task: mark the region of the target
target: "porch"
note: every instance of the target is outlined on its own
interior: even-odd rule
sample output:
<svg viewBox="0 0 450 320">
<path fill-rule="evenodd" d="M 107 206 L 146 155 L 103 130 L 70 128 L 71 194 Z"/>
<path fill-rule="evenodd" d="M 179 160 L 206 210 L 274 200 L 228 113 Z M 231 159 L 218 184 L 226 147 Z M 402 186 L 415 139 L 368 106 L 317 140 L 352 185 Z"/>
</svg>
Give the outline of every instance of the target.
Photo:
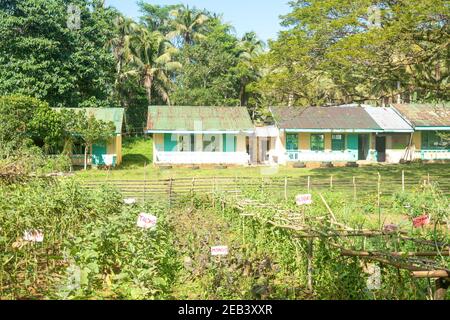
<svg viewBox="0 0 450 320">
<path fill-rule="evenodd" d="M 163 152 L 155 150 L 155 164 L 189 165 L 219 164 L 230 165 L 248 165 L 250 162 L 250 157 L 248 153 L 244 152 Z"/>
<path fill-rule="evenodd" d="M 416 151 L 415 156 L 416 159 L 418 159 L 426 161 L 432 161 L 437 160 L 435 161 L 444 160 L 450 160 L 450 150 L 424 150 L 420 151 Z"/>
<path fill-rule="evenodd" d="M 358 161 L 358 153 L 354 151 L 348 150 L 346 151 L 287 151 L 287 158 L 289 162 L 293 162 L 297 161 L 304 162 L 354 162 Z"/>
</svg>

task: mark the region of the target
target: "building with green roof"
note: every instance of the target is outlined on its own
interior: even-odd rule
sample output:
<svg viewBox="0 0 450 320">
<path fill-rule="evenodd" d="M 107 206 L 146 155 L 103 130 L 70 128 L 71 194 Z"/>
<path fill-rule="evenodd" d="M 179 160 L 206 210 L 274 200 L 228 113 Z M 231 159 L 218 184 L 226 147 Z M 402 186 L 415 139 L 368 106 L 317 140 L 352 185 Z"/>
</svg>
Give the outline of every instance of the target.
<svg viewBox="0 0 450 320">
<path fill-rule="evenodd" d="M 92 159 L 89 159 L 90 164 L 94 166 L 102 166 L 112 164 L 113 167 L 122 163 L 122 135 L 125 119 L 125 110 L 122 108 L 56 108 L 53 110 L 70 110 L 76 112 L 85 112 L 87 117 L 94 116 L 96 120 L 114 123 L 115 128 L 115 135 L 106 142 L 99 142 L 94 144 L 92 149 Z M 84 164 L 84 147 L 81 142 L 75 140 L 74 144 L 71 146 L 69 151 L 71 156 L 73 165 L 80 166 Z"/>
<path fill-rule="evenodd" d="M 146 133 L 154 135 L 154 164 L 161 164 L 189 165 L 196 164 L 211 164 L 248 165 L 250 159 L 248 150 L 249 138 L 255 131 L 253 124 L 246 108 L 242 107 L 182 106 L 150 106 L 148 112 Z"/>
<path fill-rule="evenodd" d="M 414 135 L 411 144 L 413 159 L 430 160 L 450 160 L 450 144 L 442 138 L 444 133 L 450 134 L 450 104 L 446 104 L 396 104 L 392 107 L 414 128 Z"/>
</svg>

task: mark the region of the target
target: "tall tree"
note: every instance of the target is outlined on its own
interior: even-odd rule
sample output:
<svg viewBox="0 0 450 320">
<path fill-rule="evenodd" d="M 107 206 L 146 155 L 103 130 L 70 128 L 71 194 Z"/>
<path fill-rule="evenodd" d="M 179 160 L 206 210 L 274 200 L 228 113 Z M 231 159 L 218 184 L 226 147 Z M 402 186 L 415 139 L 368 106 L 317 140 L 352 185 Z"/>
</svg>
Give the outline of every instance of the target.
<svg viewBox="0 0 450 320">
<path fill-rule="evenodd" d="M 111 97 L 114 83 L 114 57 L 110 50 L 105 48 L 105 44 L 112 36 L 113 31 L 110 22 L 116 13 L 110 9 L 106 9 L 91 5 L 93 1 L 85 0 L 69 1 L 80 9 L 80 28 L 69 28 L 68 22 L 69 18 L 68 2 L 59 0 L 22 0 L 0 2 L 0 94 L 11 94 L 15 93 L 29 95 L 45 100 L 53 106 L 109 106 L 113 104 Z"/>
<path fill-rule="evenodd" d="M 279 39 L 271 44 L 271 50 L 261 61 L 264 67 L 269 71 L 260 84 L 260 91 L 268 94 L 274 103 L 287 103 L 292 97 L 296 104 L 315 105 L 343 103 L 355 101 L 369 101 L 381 103 L 396 101 L 400 99 L 408 101 L 415 98 L 421 100 L 448 99 L 449 62 L 449 8 L 445 0 L 406 0 L 386 1 L 380 0 L 340 1 L 336 0 L 324 1 L 318 0 L 304 1 L 300 0 L 291 2 L 292 12 L 283 18 L 283 24 L 288 30 L 280 33 Z"/>
<path fill-rule="evenodd" d="M 180 5 L 164 5 L 166 6 L 155 5 L 142 1 L 141 0 L 138 4 L 143 15 L 140 19 L 143 24 L 151 31 L 158 31 L 165 36 L 170 32 L 174 30 L 172 22 L 174 17 L 170 13 L 177 10 L 182 6 Z"/>
<path fill-rule="evenodd" d="M 183 45 L 192 45 L 196 42 L 200 40 L 205 39 L 205 31 L 206 23 L 210 18 L 202 12 L 196 9 L 192 9 L 187 6 L 183 5 L 174 10 L 171 11 L 171 15 L 173 16 L 172 25 L 174 31 L 171 31 L 168 35 L 168 39 L 180 38 Z"/>
<path fill-rule="evenodd" d="M 237 73 L 237 67 L 239 60 L 238 40 L 231 32 L 230 26 L 218 20 L 210 20 L 208 23 L 208 31 L 203 39 L 193 45 L 187 46 L 181 49 L 180 56 L 181 61 L 189 61 L 177 75 L 173 95 L 174 104 L 181 105 L 227 105 L 235 106 L 239 105 L 239 77 Z"/>
<path fill-rule="evenodd" d="M 255 32 L 249 32 L 244 35 L 238 45 L 239 54 L 238 75 L 240 78 L 240 87 L 239 94 L 240 98 L 241 106 L 247 106 L 248 102 L 247 87 L 250 83 L 256 81 L 260 77 L 260 72 L 259 68 L 255 62 L 255 59 L 263 52 L 265 44 L 257 36 Z"/>
<path fill-rule="evenodd" d="M 138 75 L 140 78 L 146 91 L 148 102 L 150 105 L 152 102 L 152 91 L 155 90 L 170 106 L 169 89 L 171 82 L 169 73 L 181 68 L 181 63 L 174 61 L 173 56 L 177 53 L 177 49 L 171 45 L 169 41 L 165 39 L 161 33 L 157 32 L 151 32 L 144 28 L 140 28 L 133 37 L 131 41 L 131 47 L 130 70 L 125 73 L 125 76 L 133 76 Z"/>
</svg>

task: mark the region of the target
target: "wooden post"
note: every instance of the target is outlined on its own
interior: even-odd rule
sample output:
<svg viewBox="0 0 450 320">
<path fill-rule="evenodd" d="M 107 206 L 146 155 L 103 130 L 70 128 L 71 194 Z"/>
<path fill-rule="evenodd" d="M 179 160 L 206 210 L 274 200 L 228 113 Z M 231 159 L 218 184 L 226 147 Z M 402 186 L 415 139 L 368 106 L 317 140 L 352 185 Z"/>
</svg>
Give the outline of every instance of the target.
<svg viewBox="0 0 450 320">
<path fill-rule="evenodd" d="M 170 178 L 169 183 L 169 193 L 168 191 L 169 197 L 169 208 L 173 207 L 172 206 L 172 192 L 173 182 L 173 178 Z"/>
<path fill-rule="evenodd" d="M 263 197 L 264 193 L 264 178 L 261 178 L 261 194 Z"/>
<path fill-rule="evenodd" d="M 428 173 L 427 177 L 428 185 L 430 185 L 431 184 L 430 173 Z"/>
<path fill-rule="evenodd" d="M 235 198 L 237 202 L 238 196 L 238 179 L 236 175 L 235 178 Z"/>
<path fill-rule="evenodd" d="M 354 197 L 355 202 L 357 198 L 357 191 L 356 178 L 357 177 L 353 176 L 353 181 Z"/>
<path fill-rule="evenodd" d="M 194 205 L 195 189 L 195 176 L 192 180 L 191 195 L 191 202 L 192 206 Z"/>
<path fill-rule="evenodd" d="M 212 193 L 212 203 L 214 209 L 215 207 L 215 189 L 216 179 L 214 176 L 213 180 Z"/>
<path fill-rule="evenodd" d="M 380 229 L 382 228 L 381 215 L 381 175 L 378 171 L 378 176 L 377 193 L 377 203 L 379 218 L 379 225 Z"/>
<path fill-rule="evenodd" d="M 245 245 L 245 217 L 242 217 L 242 237 L 243 245 Z"/>
<path fill-rule="evenodd" d="M 405 192 L 405 172 L 406 171 L 402 170 L 402 192 Z"/>
<path fill-rule="evenodd" d="M 310 192 L 311 188 L 311 178 L 312 177 L 308 176 L 308 184 L 307 189 L 308 187 L 308 194 Z"/>
<path fill-rule="evenodd" d="M 450 284 L 450 283 L 448 280 L 440 278 L 436 280 L 436 290 L 434 296 L 434 300 L 445 300 L 446 298 L 447 291 Z"/>
<path fill-rule="evenodd" d="M 146 161 L 144 164 L 144 181 L 143 194 L 144 204 L 146 200 Z"/>
<path fill-rule="evenodd" d="M 285 181 L 284 190 L 285 201 L 288 201 L 287 187 L 288 185 L 288 179 L 289 178 L 285 177 Z"/>
</svg>

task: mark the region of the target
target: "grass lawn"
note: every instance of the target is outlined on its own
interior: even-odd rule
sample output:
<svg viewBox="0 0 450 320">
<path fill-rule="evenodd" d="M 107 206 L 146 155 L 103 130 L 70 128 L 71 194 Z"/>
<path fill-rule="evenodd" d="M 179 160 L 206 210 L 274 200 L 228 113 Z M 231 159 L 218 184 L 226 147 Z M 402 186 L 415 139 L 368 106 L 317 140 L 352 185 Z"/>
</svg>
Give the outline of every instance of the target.
<svg viewBox="0 0 450 320">
<path fill-rule="evenodd" d="M 382 176 L 394 176 L 400 179 L 402 170 L 405 170 L 407 179 L 419 179 L 430 174 L 431 177 L 438 178 L 440 182 L 449 182 L 450 178 L 450 164 L 428 164 L 424 165 L 420 164 L 404 165 L 373 165 L 356 168 L 297 169 L 281 166 L 275 169 L 264 167 L 231 167 L 227 169 L 203 168 L 200 170 L 194 170 L 190 168 L 174 168 L 169 170 L 159 169 L 152 164 L 153 154 L 151 138 L 126 138 L 123 143 L 123 164 L 110 172 L 103 170 L 76 171 L 76 175 L 85 180 L 102 180 L 106 179 L 119 180 L 144 180 L 144 167 L 147 163 L 146 172 L 146 179 L 153 179 L 217 177 L 285 177 L 317 176 L 328 177 L 332 175 L 337 179 L 355 176 L 359 179 L 363 179 L 367 178 L 374 179 L 379 171 Z"/>
</svg>

